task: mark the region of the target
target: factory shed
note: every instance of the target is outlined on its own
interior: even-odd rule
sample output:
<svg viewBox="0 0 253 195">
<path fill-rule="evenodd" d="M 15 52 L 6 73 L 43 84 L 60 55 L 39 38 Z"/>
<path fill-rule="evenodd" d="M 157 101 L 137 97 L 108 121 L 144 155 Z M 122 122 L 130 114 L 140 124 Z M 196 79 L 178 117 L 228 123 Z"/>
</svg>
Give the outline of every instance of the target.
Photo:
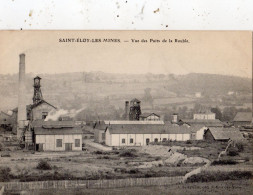
<svg viewBox="0 0 253 195">
<path fill-rule="evenodd" d="M 36 151 L 81 151 L 82 149 L 82 131 L 80 127 L 75 127 L 73 121 L 38 121 L 34 122 L 32 127 L 34 130 L 35 141 Z"/>
<path fill-rule="evenodd" d="M 235 127 L 239 127 L 244 126 L 251 125 L 253 120 L 252 113 L 253 112 L 238 112 L 235 117 L 233 121 L 233 124 L 234 122 Z"/>
<path fill-rule="evenodd" d="M 243 136 L 241 132 L 240 132 L 238 128 L 209 128 L 205 131 L 204 135 L 204 139 L 208 141 L 220 141 L 237 140 L 242 140 L 243 138 Z"/>
<path fill-rule="evenodd" d="M 109 146 L 140 146 L 149 145 L 150 142 L 160 142 L 169 140 L 180 141 L 186 141 L 191 139 L 192 128 L 187 127 L 183 126 L 177 126 L 155 125 L 142 125 L 138 124 L 140 125 L 111 125 L 106 128 L 105 139 L 105 144 Z"/>
</svg>

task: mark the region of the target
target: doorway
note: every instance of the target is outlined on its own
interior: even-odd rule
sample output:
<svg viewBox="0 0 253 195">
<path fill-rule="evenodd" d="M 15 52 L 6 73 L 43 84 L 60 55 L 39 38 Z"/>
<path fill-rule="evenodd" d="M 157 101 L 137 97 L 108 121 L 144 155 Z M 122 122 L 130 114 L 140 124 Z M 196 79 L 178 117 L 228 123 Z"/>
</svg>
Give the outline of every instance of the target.
<svg viewBox="0 0 253 195">
<path fill-rule="evenodd" d="M 146 145 L 149 145 L 150 139 L 148 137 L 146 140 Z"/>
<path fill-rule="evenodd" d="M 43 144 L 36 144 L 36 151 L 40 151 L 39 152 L 43 151 Z"/>
<path fill-rule="evenodd" d="M 65 151 L 72 151 L 72 143 L 65 143 Z"/>
</svg>

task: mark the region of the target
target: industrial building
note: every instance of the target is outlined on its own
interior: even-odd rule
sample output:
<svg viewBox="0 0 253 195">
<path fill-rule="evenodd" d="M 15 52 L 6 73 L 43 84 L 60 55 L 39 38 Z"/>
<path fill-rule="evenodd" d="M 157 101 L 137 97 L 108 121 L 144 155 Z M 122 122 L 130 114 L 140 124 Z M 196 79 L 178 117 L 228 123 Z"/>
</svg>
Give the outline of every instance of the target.
<svg viewBox="0 0 253 195">
<path fill-rule="evenodd" d="M 238 128 L 217 128 L 211 127 L 207 129 L 204 134 L 204 140 L 211 141 L 221 141 L 236 140 L 240 140 L 244 139 L 242 134 L 239 130 Z"/>
<path fill-rule="evenodd" d="M 34 138 L 33 142 L 35 143 L 35 150 L 38 151 L 81 151 L 82 149 L 82 131 L 80 127 L 76 127 L 74 123 L 74 121 L 50 121 L 36 120 L 38 121 L 33 121 L 30 126 L 30 130 L 34 132 Z"/>
<path fill-rule="evenodd" d="M 192 132 L 196 132 L 196 129 L 190 127 L 182 126 L 175 126 L 166 124 L 164 125 L 147 125 L 143 124 L 145 125 L 111 125 L 106 128 L 105 133 L 105 144 L 109 146 L 143 146 L 147 145 L 151 142 L 159 142 L 171 140 L 172 141 L 186 141 L 192 139 Z"/>
</svg>

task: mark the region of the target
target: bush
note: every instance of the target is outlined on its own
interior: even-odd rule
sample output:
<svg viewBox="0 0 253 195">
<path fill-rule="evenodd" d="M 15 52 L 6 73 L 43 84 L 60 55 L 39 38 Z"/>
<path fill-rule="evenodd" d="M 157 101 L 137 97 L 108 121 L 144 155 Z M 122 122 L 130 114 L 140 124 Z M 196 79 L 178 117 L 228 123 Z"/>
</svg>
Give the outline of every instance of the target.
<svg viewBox="0 0 253 195">
<path fill-rule="evenodd" d="M 235 156 L 239 155 L 239 152 L 235 149 L 231 149 L 228 151 L 228 155 L 231 156 Z"/>
<path fill-rule="evenodd" d="M 124 150 L 126 151 L 122 151 L 119 155 L 121 157 L 137 157 L 136 150 Z"/>
<path fill-rule="evenodd" d="M 130 174 L 134 174 L 139 173 L 139 170 L 137 169 L 131 169 L 128 171 Z"/>
<path fill-rule="evenodd" d="M 237 162 L 233 160 L 216 160 L 212 162 L 211 165 L 232 165 L 237 164 Z"/>
<path fill-rule="evenodd" d="M 36 168 L 40 170 L 51 170 L 52 168 L 50 164 L 46 161 L 45 160 L 41 160 L 38 164 Z"/>
<path fill-rule="evenodd" d="M 0 182 L 6 182 L 10 181 L 11 177 L 11 173 L 10 175 L 11 169 L 8 167 L 0 167 Z"/>
<path fill-rule="evenodd" d="M 236 146 L 238 150 L 238 152 L 243 152 L 244 151 L 244 147 L 243 143 L 239 142 L 238 143 L 237 141 Z"/>
<path fill-rule="evenodd" d="M 187 140 L 186 143 L 187 144 L 192 144 L 191 140 Z"/>
<path fill-rule="evenodd" d="M 252 179 L 253 177 L 252 173 L 249 171 L 233 171 L 231 172 L 203 172 L 192 176 L 187 179 L 187 182 L 207 182 L 218 181 L 233 180 L 250 179 Z"/>
<path fill-rule="evenodd" d="M 162 159 L 159 155 L 158 157 L 155 158 L 156 161 L 158 161 Z"/>
</svg>

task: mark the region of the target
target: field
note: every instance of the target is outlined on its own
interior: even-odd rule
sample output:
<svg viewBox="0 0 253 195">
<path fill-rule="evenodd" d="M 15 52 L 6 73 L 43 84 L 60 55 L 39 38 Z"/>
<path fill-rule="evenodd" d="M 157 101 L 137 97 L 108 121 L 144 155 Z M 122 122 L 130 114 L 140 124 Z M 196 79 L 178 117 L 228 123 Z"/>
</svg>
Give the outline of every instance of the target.
<svg viewBox="0 0 253 195">
<path fill-rule="evenodd" d="M 252 180 L 246 180 L 232 181 L 228 181 L 218 182 L 194 183 L 179 184 L 175 185 L 167 186 L 154 187 L 156 186 L 146 187 L 140 187 L 109 189 L 81 189 L 57 190 L 37 190 L 28 192 L 27 194 L 49 195 L 54 194 L 58 195 L 65 194 L 63 195 L 72 194 L 85 194 L 90 195 L 94 194 L 99 195 L 116 195 L 120 194 L 125 195 L 135 195 L 140 194 L 151 195 L 156 194 L 163 195 L 197 195 L 201 194 L 210 195 L 216 194 L 231 195 L 248 195 L 252 194 L 253 189 Z M 15 192 L 12 193 L 15 194 Z"/>
<path fill-rule="evenodd" d="M 226 147 L 226 143 L 219 142 L 215 143 L 211 143 L 200 141 L 176 142 L 167 142 L 160 144 L 141 147 L 135 147 L 109 151 L 103 151 L 86 144 L 87 151 L 73 152 L 38 152 L 34 153 L 30 151 L 15 150 L 10 146 L 6 146 L 2 148 L 1 155 L 5 153 L 8 147 L 10 157 L 1 157 L 0 164 L 0 179 L 2 182 L 13 181 L 37 181 L 60 180 L 89 180 L 112 179 L 137 178 L 182 176 L 210 161 L 213 162 L 217 161 L 217 163 L 210 166 L 205 172 L 202 180 L 202 176 L 193 178 L 186 181 L 190 183 L 160 187 L 133 187 L 125 189 L 124 188 L 114 189 L 90 189 L 60 190 L 41 190 L 28 193 L 41 194 L 115 194 L 121 193 L 124 194 L 135 194 L 139 193 L 152 194 L 192 194 L 227 194 L 237 194 L 243 190 L 243 194 L 248 194 L 252 189 L 252 185 L 248 179 L 252 177 L 253 170 L 252 161 L 252 140 L 243 143 L 242 149 L 234 156 L 227 155 L 222 157 L 220 161 L 217 160 L 218 154 Z M 210 181 L 201 183 L 196 181 Z M 228 180 L 233 178 L 233 181 Z"/>
</svg>

